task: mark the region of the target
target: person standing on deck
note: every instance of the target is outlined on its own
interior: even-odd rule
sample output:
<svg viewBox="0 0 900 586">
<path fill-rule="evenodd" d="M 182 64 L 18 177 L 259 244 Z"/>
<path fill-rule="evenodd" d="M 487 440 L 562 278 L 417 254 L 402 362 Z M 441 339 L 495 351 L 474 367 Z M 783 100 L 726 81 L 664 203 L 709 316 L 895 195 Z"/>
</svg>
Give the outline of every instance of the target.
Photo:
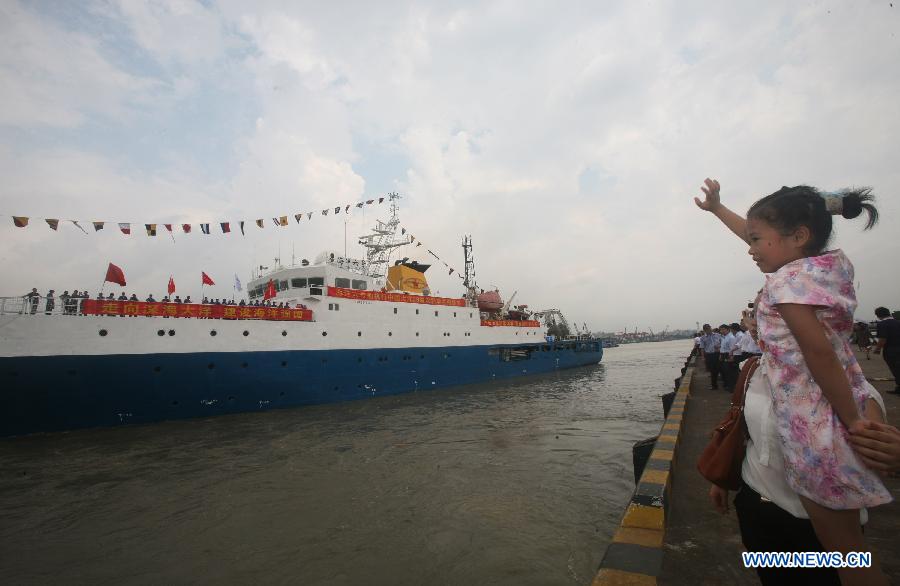
<svg viewBox="0 0 900 586">
<path fill-rule="evenodd" d="M 900 395 L 900 322 L 893 317 L 888 309 L 884 307 L 875 308 L 875 314 L 878 320 L 876 335 L 878 341 L 874 350 L 875 354 L 882 353 L 885 361 L 895 381 L 895 389 L 891 393 Z"/>
<path fill-rule="evenodd" d="M 720 370 L 719 366 L 719 353 L 721 341 L 721 336 L 718 332 L 714 332 L 709 324 L 704 324 L 703 329 L 704 334 L 701 338 L 701 349 L 707 370 L 710 374 L 710 379 L 711 389 L 718 389 L 718 378 Z"/>
</svg>

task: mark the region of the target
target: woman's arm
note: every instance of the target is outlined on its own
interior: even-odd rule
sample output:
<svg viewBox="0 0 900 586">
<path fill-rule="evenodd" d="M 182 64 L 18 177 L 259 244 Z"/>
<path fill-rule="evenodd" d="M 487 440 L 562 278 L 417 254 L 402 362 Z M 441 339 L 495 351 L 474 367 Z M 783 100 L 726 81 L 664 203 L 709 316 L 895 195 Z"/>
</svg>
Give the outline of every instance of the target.
<svg viewBox="0 0 900 586">
<path fill-rule="evenodd" d="M 736 235 L 742 240 L 747 242 L 746 229 L 746 220 L 723 205 L 720 200 L 720 185 L 718 181 L 707 178 L 704 180 L 705 186 L 700 188 L 706 196 L 704 202 L 695 196 L 694 200 L 697 206 L 703 210 L 711 212 L 731 230 Z"/>
<path fill-rule="evenodd" d="M 826 398 L 845 426 L 849 429 L 863 421 L 852 396 L 849 381 L 826 335 L 823 327 L 816 317 L 815 306 L 788 303 L 777 305 L 778 310 L 797 341 L 810 372 Z"/>
</svg>

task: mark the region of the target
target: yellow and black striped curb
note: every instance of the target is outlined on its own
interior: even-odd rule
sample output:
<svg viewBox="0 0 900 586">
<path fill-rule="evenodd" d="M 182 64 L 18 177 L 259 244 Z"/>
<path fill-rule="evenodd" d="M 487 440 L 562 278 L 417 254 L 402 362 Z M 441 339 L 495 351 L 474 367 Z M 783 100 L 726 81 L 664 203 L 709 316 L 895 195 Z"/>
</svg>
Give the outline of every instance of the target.
<svg viewBox="0 0 900 586">
<path fill-rule="evenodd" d="M 627 506 L 620 525 L 606 551 L 591 586 L 624 585 L 655 585 L 662 569 L 663 551 L 667 511 L 672 489 L 672 475 L 682 429 L 682 419 L 686 406 L 690 385 L 694 370 L 692 355 L 685 363 L 685 369 L 670 409 L 631 500 Z"/>
</svg>

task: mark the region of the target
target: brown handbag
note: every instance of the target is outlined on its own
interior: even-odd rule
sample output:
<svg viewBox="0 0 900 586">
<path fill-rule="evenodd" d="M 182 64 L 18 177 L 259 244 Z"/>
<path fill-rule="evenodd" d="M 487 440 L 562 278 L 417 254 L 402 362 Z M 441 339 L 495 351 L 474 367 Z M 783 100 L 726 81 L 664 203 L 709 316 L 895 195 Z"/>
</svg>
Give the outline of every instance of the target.
<svg viewBox="0 0 900 586">
<path fill-rule="evenodd" d="M 741 468 L 745 453 L 747 432 L 743 412 L 745 397 L 750 378 L 758 365 L 759 357 L 755 356 L 746 360 L 735 385 L 730 408 L 726 416 L 714 429 L 709 442 L 697 462 L 697 468 L 701 475 L 714 484 L 725 489 L 738 489 L 741 484 Z"/>
</svg>

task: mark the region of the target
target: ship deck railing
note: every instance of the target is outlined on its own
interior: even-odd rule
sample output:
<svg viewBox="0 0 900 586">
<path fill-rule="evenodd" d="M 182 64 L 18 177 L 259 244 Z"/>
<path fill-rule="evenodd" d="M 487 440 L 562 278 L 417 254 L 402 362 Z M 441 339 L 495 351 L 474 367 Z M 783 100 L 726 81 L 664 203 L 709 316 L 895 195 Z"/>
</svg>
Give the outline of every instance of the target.
<svg viewBox="0 0 900 586">
<path fill-rule="evenodd" d="M 49 310 L 47 306 L 48 297 L 39 295 L 33 298 L 23 296 L 13 297 L 0 297 L 0 316 L 9 316 L 16 315 L 34 317 L 57 316 L 96 317 L 107 317 L 111 318 L 122 317 L 182 317 L 186 319 L 222 319 L 232 321 L 236 319 L 257 319 L 255 318 L 240 318 L 215 316 L 201 317 L 178 316 L 161 313 L 154 315 L 138 315 L 125 313 L 111 314 L 83 313 L 82 308 L 82 301 L 110 301 L 123 302 L 127 300 L 119 300 L 80 298 L 70 298 L 67 304 L 58 296 L 53 297 L 54 304 Z M 258 309 L 263 306 L 237 305 L 229 305 L 224 307 L 243 309 Z M 168 306 L 179 306 L 184 304 L 156 301 L 155 304 L 164 304 Z M 207 306 L 211 307 L 215 304 L 192 303 L 187 305 Z M 147 302 L 137 301 L 140 305 Z M 315 321 L 314 316 L 309 321 Z"/>
</svg>

